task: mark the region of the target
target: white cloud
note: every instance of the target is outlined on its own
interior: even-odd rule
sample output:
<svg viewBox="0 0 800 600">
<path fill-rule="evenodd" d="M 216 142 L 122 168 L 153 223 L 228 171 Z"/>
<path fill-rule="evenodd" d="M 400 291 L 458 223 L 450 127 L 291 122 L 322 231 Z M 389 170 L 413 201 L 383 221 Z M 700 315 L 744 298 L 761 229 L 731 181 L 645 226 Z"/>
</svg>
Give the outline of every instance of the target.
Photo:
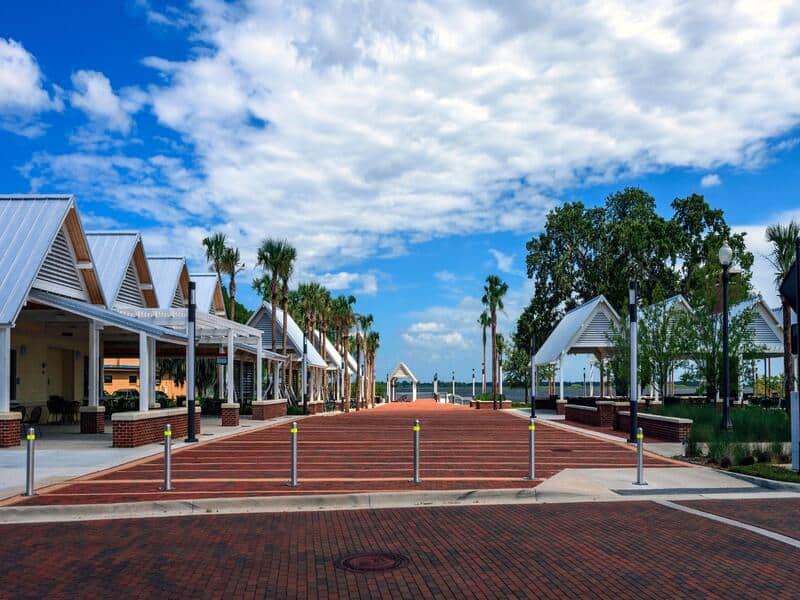
<svg viewBox="0 0 800 600">
<path fill-rule="evenodd" d="M 707 174 L 701 178 L 700 184 L 702 188 L 707 188 L 717 186 L 721 184 L 721 178 L 716 174 Z"/>
<path fill-rule="evenodd" d="M 57 92 L 53 97 L 44 87 L 43 76 L 35 57 L 30 53 L 17 41 L 0 37 L 0 128 L 30 137 L 41 134 L 43 130 L 42 125 L 35 120 L 35 116 L 43 111 L 63 109 L 63 105 Z"/>
<path fill-rule="evenodd" d="M 130 131 L 132 124 L 131 114 L 140 108 L 145 99 L 142 92 L 134 88 L 128 89 L 122 97 L 115 93 L 108 78 L 102 73 L 95 71 L 81 70 L 74 73 L 71 78 L 74 89 L 70 95 L 70 102 L 72 106 L 83 111 L 93 120 L 98 122 L 108 129 L 126 133 Z"/>
<path fill-rule="evenodd" d="M 504 273 L 514 273 L 513 266 L 514 255 L 505 254 L 499 250 L 493 249 L 489 249 L 489 253 L 494 257 L 497 267 L 497 269 Z"/>
<path fill-rule="evenodd" d="M 542 225 L 545 213 L 564 189 L 674 167 L 713 171 L 725 165 L 748 168 L 762 164 L 776 139 L 798 125 L 800 78 L 796 69 L 800 16 L 789 1 L 767 3 L 745 0 L 727 4 L 588 0 L 578 6 L 483 1 L 356 2 L 230 3 L 217 0 L 197 2 L 190 51 L 184 61 L 150 57 L 143 62 L 160 72 L 163 83 L 149 88 L 147 101 L 161 124 L 174 130 L 194 153 L 177 175 L 145 158 L 146 171 L 109 178 L 119 186 L 91 197 L 159 198 L 169 208 L 161 214 L 142 204 L 160 226 L 174 226 L 175 213 L 189 214 L 183 226 L 201 225 L 233 231 L 250 257 L 269 222 L 271 235 L 293 241 L 306 270 L 336 272 L 373 256 L 396 256 L 410 244 L 458 233 L 528 232 Z M 78 158 L 41 155 L 28 175 L 41 185 L 56 170 L 67 188 L 87 186 Z M 109 84 L 102 87 L 107 121 L 123 131 L 130 112 Z"/>
<path fill-rule="evenodd" d="M 311 278 L 315 280 L 333 292 L 348 290 L 361 294 L 370 295 L 376 294 L 378 290 L 377 276 L 373 273 L 360 273 L 341 271 L 333 273 L 326 273 L 318 275 L 312 275 Z"/>
<path fill-rule="evenodd" d="M 456 275 L 449 271 L 445 270 L 441 270 L 434 273 L 434 277 L 438 280 L 444 283 L 450 283 L 456 281 Z"/>
</svg>

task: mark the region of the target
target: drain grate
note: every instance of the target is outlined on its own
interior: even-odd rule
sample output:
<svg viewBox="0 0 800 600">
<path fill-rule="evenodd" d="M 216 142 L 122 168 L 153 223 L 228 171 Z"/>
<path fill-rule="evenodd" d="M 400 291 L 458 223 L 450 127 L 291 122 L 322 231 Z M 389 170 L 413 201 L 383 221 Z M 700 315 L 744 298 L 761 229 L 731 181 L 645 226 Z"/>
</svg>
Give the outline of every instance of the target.
<svg viewBox="0 0 800 600">
<path fill-rule="evenodd" d="M 361 573 L 380 572 L 396 569 L 405 565 L 408 561 L 407 557 L 396 553 L 379 551 L 381 552 L 367 552 L 359 553 L 347 556 L 336 561 L 336 567 L 349 571 Z"/>
<path fill-rule="evenodd" d="M 569 453 L 573 452 L 573 450 L 569 448 L 552 448 L 551 451 L 555 453 Z"/>
</svg>

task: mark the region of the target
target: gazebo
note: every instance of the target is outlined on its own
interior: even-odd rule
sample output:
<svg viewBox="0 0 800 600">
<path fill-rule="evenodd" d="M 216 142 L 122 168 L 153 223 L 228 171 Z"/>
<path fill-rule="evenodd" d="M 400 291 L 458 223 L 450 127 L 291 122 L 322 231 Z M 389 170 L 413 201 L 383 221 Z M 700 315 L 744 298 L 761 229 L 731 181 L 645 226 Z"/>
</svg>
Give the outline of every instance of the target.
<svg viewBox="0 0 800 600">
<path fill-rule="evenodd" d="M 620 325 L 620 317 L 603 295 L 601 295 L 567 312 L 534 356 L 534 365 L 543 365 L 558 364 L 560 385 L 559 390 L 559 400 L 564 401 L 564 386 L 563 359 L 568 354 L 586 354 L 594 356 L 600 364 L 600 396 L 606 395 L 605 360 L 613 349 L 611 338 L 614 328 Z"/>
<path fill-rule="evenodd" d="M 387 391 L 389 402 L 395 401 L 395 394 L 394 385 L 397 380 L 410 380 L 412 383 L 412 401 L 416 401 L 417 397 L 417 386 L 418 380 L 410 369 L 404 362 L 400 362 L 394 370 L 389 376 L 387 380 Z"/>
</svg>

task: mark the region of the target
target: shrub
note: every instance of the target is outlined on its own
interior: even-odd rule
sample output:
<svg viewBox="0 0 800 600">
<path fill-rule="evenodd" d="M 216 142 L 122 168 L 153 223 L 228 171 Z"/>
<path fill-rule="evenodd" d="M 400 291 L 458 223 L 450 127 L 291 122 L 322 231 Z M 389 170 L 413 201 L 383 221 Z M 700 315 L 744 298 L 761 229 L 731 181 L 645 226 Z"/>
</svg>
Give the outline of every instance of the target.
<svg viewBox="0 0 800 600">
<path fill-rule="evenodd" d="M 492 393 L 481 394 L 476 394 L 475 400 L 482 401 L 493 401 Z M 504 400 L 505 396 L 502 394 L 498 394 L 496 400 Z"/>
<path fill-rule="evenodd" d="M 690 436 L 687 440 L 685 452 L 686 457 L 692 458 L 701 456 L 701 453 L 698 442 Z"/>
<path fill-rule="evenodd" d="M 732 432 L 728 433 L 720 431 L 721 407 L 710 404 L 698 405 L 673 404 L 651 409 L 663 415 L 693 419 L 691 434 L 697 442 L 710 442 L 721 436 L 728 436 L 733 442 L 758 442 L 789 441 L 790 435 L 788 414 L 781 410 L 767 409 L 753 406 L 732 408 L 731 415 L 733 426 Z"/>
<path fill-rule="evenodd" d="M 710 460 L 724 467 L 726 466 L 723 461 L 727 463 L 727 466 L 730 466 L 732 449 L 730 441 L 725 438 L 717 438 L 709 443 L 708 454 Z"/>
<path fill-rule="evenodd" d="M 750 449 L 747 444 L 737 444 L 733 446 L 732 453 L 732 463 L 736 465 L 751 465 L 755 462 Z"/>
<path fill-rule="evenodd" d="M 783 463 L 788 462 L 790 458 L 784 451 L 784 446 L 782 442 L 776 441 L 770 444 L 770 450 L 772 454 L 772 459 L 776 462 Z"/>
<path fill-rule="evenodd" d="M 772 454 L 766 444 L 761 444 L 754 450 L 754 455 L 759 463 L 770 463 L 772 459 Z"/>
</svg>

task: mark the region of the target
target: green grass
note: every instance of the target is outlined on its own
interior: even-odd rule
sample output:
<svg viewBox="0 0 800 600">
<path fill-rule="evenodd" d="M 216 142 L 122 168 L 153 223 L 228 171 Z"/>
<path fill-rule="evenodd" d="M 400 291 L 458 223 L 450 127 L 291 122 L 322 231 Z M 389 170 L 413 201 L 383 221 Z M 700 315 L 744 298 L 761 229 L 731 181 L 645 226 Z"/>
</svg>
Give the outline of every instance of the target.
<svg viewBox="0 0 800 600">
<path fill-rule="evenodd" d="M 696 442 L 712 442 L 724 440 L 730 442 L 785 442 L 790 440 L 789 419 L 788 415 L 784 410 L 765 409 L 758 407 L 734 407 L 731 412 L 733 427 L 732 432 L 725 432 L 720 429 L 722 410 L 712 405 L 695 405 L 677 404 L 649 409 L 650 411 L 670 416 L 692 419 L 693 423 L 689 440 Z"/>
<path fill-rule="evenodd" d="M 794 472 L 778 465 L 761 463 L 757 463 L 752 465 L 731 467 L 731 471 L 778 481 L 800 483 L 800 474 Z"/>
</svg>

